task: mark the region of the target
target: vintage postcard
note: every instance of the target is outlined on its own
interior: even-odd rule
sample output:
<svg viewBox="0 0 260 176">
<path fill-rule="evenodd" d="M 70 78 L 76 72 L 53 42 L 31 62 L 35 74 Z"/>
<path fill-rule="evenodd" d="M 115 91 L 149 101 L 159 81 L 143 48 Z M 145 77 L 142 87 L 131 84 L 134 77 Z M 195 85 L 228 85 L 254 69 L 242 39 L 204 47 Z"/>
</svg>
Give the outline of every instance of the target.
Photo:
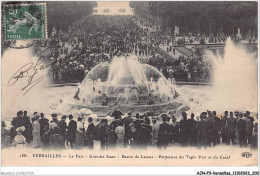
<svg viewBox="0 0 260 176">
<path fill-rule="evenodd" d="M 14 2 L 3 1 L 1 5 L 2 12 L 1 65 L 1 109 L 1 166 L 249 166 L 258 166 L 258 1 L 81 1 Z M 259 175 L 258 170 L 246 174 Z M 231 174 L 236 175 L 241 173 L 237 172 Z"/>
</svg>

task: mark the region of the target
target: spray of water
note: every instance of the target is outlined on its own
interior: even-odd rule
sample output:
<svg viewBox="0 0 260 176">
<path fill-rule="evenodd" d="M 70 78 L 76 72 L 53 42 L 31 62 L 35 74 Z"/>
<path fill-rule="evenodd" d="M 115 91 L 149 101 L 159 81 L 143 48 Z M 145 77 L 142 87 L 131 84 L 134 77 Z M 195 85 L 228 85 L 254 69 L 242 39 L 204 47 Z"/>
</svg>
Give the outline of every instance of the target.
<svg viewBox="0 0 260 176">
<path fill-rule="evenodd" d="M 228 39 L 225 48 L 223 57 L 218 52 L 215 56 L 212 52 L 206 52 L 206 57 L 212 61 L 213 75 L 212 86 L 207 89 L 203 88 L 203 96 L 201 91 L 197 94 L 201 95 L 198 102 L 200 110 L 208 110 L 206 109 L 216 110 L 221 113 L 226 110 L 233 111 L 237 110 L 245 112 L 244 111 L 248 110 L 253 112 L 257 112 L 258 102 L 258 94 L 257 90 L 258 86 L 257 77 L 257 60 L 253 54 L 247 53 L 246 49 L 238 46 L 234 45 L 230 39 Z"/>
</svg>

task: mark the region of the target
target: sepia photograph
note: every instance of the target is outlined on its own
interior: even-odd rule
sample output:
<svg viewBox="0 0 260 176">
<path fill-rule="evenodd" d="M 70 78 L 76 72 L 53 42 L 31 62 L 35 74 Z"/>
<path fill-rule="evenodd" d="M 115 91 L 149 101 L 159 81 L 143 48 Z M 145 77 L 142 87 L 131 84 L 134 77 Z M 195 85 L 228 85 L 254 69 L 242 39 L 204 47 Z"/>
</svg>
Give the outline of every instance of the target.
<svg viewBox="0 0 260 176">
<path fill-rule="evenodd" d="M 1 1 L 1 36 L 1 166 L 249 166 L 258 166 L 258 1 L 46 1 Z M 260 170 L 256 170 L 245 175 L 258 175 Z M 238 172 L 231 172 L 227 175 L 242 175 Z M 206 175 L 221 175 L 217 172 Z M 202 171 L 199 175 L 205 175 Z"/>
</svg>

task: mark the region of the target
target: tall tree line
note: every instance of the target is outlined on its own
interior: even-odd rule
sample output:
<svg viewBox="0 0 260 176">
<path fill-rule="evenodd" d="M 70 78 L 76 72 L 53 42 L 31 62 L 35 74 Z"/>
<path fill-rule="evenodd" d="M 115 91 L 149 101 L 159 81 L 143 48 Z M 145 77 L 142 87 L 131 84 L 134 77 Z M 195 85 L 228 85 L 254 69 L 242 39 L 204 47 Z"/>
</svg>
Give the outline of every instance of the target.
<svg viewBox="0 0 260 176">
<path fill-rule="evenodd" d="M 180 26 L 180 32 L 185 33 L 191 32 L 196 33 L 218 33 L 222 32 L 226 34 L 237 34 L 237 28 L 240 28 L 243 35 L 257 35 L 257 18 L 258 14 L 257 7 L 257 2 L 238 1 L 197 1 L 192 2 L 190 1 L 152 1 L 148 2 L 140 1 L 131 1 L 130 5 L 134 10 L 137 15 L 144 16 L 151 19 L 156 19 L 161 25 L 164 29 L 174 29 L 174 25 Z"/>
<path fill-rule="evenodd" d="M 50 1 L 48 2 L 47 3 L 48 25 L 48 33 L 49 31 L 49 34 L 54 26 L 58 29 L 56 30 L 61 30 L 65 31 L 68 30 L 68 27 L 73 25 L 76 21 L 81 19 L 83 17 L 92 14 L 93 10 L 93 8 L 97 6 L 97 3 L 94 1 L 74 1 L 76 2 L 71 1 L 65 2 L 66 1 L 61 2 L 57 1 Z"/>
</svg>

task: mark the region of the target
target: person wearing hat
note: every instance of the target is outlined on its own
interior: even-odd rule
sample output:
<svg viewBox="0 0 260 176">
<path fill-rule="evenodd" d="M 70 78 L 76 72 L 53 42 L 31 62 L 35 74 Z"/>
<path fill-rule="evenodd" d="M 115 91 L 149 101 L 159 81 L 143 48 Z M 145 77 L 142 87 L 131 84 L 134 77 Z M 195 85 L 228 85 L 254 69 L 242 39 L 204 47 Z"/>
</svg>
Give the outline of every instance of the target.
<svg viewBox="0 0 260 176">
<path fill-rule="evenodd" d="M 251 142 L 250 149 L 257 150 L 258 148 L 258 114 L 256 114 L 256 119 L 254 123 L 253 133 Z"/>
<path fill-rule="evenodd" d="M 163 123 L 161 124 L 160 124 L 159 128 L 158 137 L 157 146 L 159 150 L 161 150 L 163 146 L 164 149 L 166 149 L 169 141 L 169 137 L 170 127 L 168 123 L 167 122 L 167 118 L 168 117 L 164 116 L 162 118 Z"/>
<path fill-rule="evenodd" d="M 104 150 L 106 147 L 106 142 L 107 138 L 106 131 L 107 121 L 106 119 L 102 119 L 99 126 L 98 133 L 99 140 L 101 141 L 100 146 L 101 146 L 101 150 Z"/>
<path fill-rule="evenodd" d="M 186 112 L 182 112 L 183 119 L 180 122 L 180 142 L 181 146 L 185 147 L 188 146 L 188 130 L 189 132 L 188 125 L 187 116 Z"/>
<path fill-rule="evenodd" d="M 124 143 L 125 129 L 123 123 L 123 122 L 124 121 L 120 120 L 117 127 L 116 126 L 115 132 L 118 138 L 117 141 L 117 146 L 118 148 L 122 148 L 124 147 Z"/>
<path fill-rule="evenodd" d="M 248 144 L 251 144 L 252 135 L 253 131 L 254 123 L 254 118 L 250 116 L 250 112 L 249 111 L 245 111 L 247 112 L 244 114 L 246 114 L 246 118 L 248 119 L 250 123 L 246 126 L 248 126 L 247 130 L 248 128 L 247 132 L 248 140 Z"/>
<path fill-rule="evenodd" d="M 23 114 L 22 120 L 23 120 L 25 128 L 25 131 L 23 133 L 26 139 L 27 143 L 30 141 L 31 141 L 32 137 L 32 125 L 30 121 L 30 117 L 27 116 L 27 111 L 24 111 Z"/>
<path fill-rule="evenodd" d="M 198 144 L 198 146 L 200 149 L 202 145 L 206 150 L 208 143 L 208 127 L 206 119 L 207 115 L 207 113 L 206 112 L 202 112 L 200 115 L 200 119 L 201 119 L 198 123 L 197 136 L 198 142 L 197 140 Z"/>
<path fill-rule="evenodd" d="M 64 139 L 66 134 L 66 129 L 67 125 L 66 124 L 66 120 L 67 116 L 65 115 L 64 114 L 61 118 L 61 119 L 58 123 L 59 133 Z"/>
<path fill-rule="evenodd" d="M 42 149 L 44 150 L 48 150 L 49 149 L 50 141 L 51 132 L 49 128 L 49 125 L 46 125 L 44 131 L 44 133 L 42 137 Z"/>
<path fill-rule="evenodd" d="M 14 117 L 12 121 L 11 122 L 12 125 L 14 126 L 15 130 L 20 127 L 23 126 L 25 126 L 24 121 L 22 117 L 23 117 L 23 111 L 18 111 L 17 113 L 17 117 Z"/>
<path fill-rule="evenodd" d="M 191 118 L 187 120 L 188 130 L 188 142 L 190 146 L 196 146 L 197 144 L 197 123 L 194 119 L 194 115 L 195 116 L 193 112 L 191 115 Z"/>
<path fill-rule="evenodd" d="M 138 134 L 137 137 L 137 144 L 138 149 L 147 149 L 147 145 L 150 143 L 152 135 L 152 126 L 150 126 L 150 119 L 146 117 L 145 119 L 145 123 L 141 123 L 140 125 L 140 129 Z"/>
<path fill-rule="evenodd" d="M 17 148 L 24 148 L 24 147 L 26 143 L 26 139 L 22 134 L 22 133 L 25 129 L 25 127 L 23 126 L 19 127 L 16 129 L 17 134 L 14 139 L 14 144 L 16 147 Z"/>
<path fill-rule="evenodd" d="M 17 115 L 16 117 L 13 117 L 13 121 L 12 119 L 11 124 L 14 128 L 16 131 L 18 124 L 17 126 L 17 121 L 19 117 L 19 113 L 20 113 L 18 110 Z"/>
<path fill-rule="evenodd" d="M 214 142 L 213 141 L 213 129 L 215 125 L 214 122 L 213 116 L 211 112 L 212 111 L 207 110 L 208 116 L 206 119 L 208 127 L 208 144 L 210 148 Z"/>
<path fill-rule="evenodd" d="M 77 125 L 76 121 L 73 120 L 73 117 L 70 113 L 69 118 L 69 123 L 67 129 L 68 129 L 67 133 L 67 137 L 68 145 L 70 148 L 74 148 L 74 146 L 76 135 Z"/>
<path fill-rule="evenodd" d="M 54 128 L 58 127 L 58 125 L 57 114 L 51 114 L 52 118 L 52 120 L 51 120 L 49 125 L 51 132 L 55 129 Z"/>
<path fill-rule="evenodd" d="M 110 125 L 109 127 L 108 125 L 107 138 L 107 149 L 116 149 L 117 140 L 118 138 L 114 128 Z"/>
<path fill-rule="evenodd" d="M 245 142 L 246 125 L 246 123 L 244 119 L 243 118 L 243 114 L 241 113 L 237 113 L 239 114 L 238 119 L 236 125 L 237 130 L 238 134 L 238 141 L 240 148 L 242 148 Z"/>
<path fill-rule="evenodd" d="M 37 115 L 38 117 L 38 113 L 36 112 L 35 112 L 34 111 L 33 116 L 31 119 L 32 124 L 35 120 Z"/>
<path fill-rule="evenodd" d="M 143 123 L 144 123 L 143 117 L 144 116 L 139 114 L 139 113 L 136 114 L 136 118 L 134 122 L 134 123 L 136 130 L 136 134 L 140 133 L 138 132 L 140 128 L 140 124 Z"/>
<path fill-rule="evenodd" d="M 43 113 L 40 113 L 40 117 L 39 121 L 40 127 L 40 136 L 42 137 L 44 133 L 45 126 L 49 125 L 49 120 L 46 118 L 45 117 Z"/>
<path fill-rule="evenodd" d="M 172 116 L 172 126 L 170 126 L 171 128 L 172 139 L 172 143 L 176 143 L 179 142 L 179 122 L 178 124 L 177 120 L 175 116 Z"/>
<path fill-rule="evenodd" d="M 246 146 L 251 143 L 252 131 L 252 124 L 248 113 L 247 112 L 244 114 L 245 126 L 245 139 L 244 137 L 245 141 L 244 142 L 245 146 Z"/>
<path fill-rule="evenodd" d="M 124 121 L 125 131 L 125 145 L 128 145 L 130 141 L 132 131 L 131 133 L 131 129 L 130 124 L 133 123 L 132 113 L 130 111 L 127 116 L 128 117 L 125 117 L 123 121 Z"/>
<path fill-rule="evenodd" d="M 153 140 L 153 144 L 156 144 L 158 140 L 159 126 L 159 125 L 156 119 L 154 118 L 152 121 L 153 125 L 152 126 L 152 132 Z"/>
<path fill-rule="evenodd" d="M 33 148 L 37 148 L 41 147 L 42 141 L 41 142 L 40 130 L 39 115 L 37 115 L 36 114 L 35 119 L 33 123 L 33 132 L 32 130 L 33 136 L 33 140 L 32 145 L 33 143 Z"/>
<path fill-rule="evenodd" d="M 212 131 L 212 136 L 213 146 L 217 146 L 215 145 L 220 144 L 220 139 L 219 134 L 220 130 L 221 122 L 220 118 L 217 117 L 216 112 L 217 111 L 213 111 L 212 116 L 213 114 L 213 125 L 214 123 Z"/>
<path fill-rule="evenodd" d="M 88 147 L 91 149 L 93 149 L 94 145 L 93 138 L 94 140 L 94 136 L 95 124 L 94 126 L 92 117 L 89 117 L 88 120 L 89 125 L 88 126 L 85 134 L 86 138 L 86 142 Z"/>
<path fill-rule="evenodd" d="M 236 120 L 233 115 L 233 112 L 230 112 L 230 116 L 227 121 L 227 135 L 228 133 L 227 140 L 227 145 L 230 145 L 230 139 L 232 143 L 234 145 L 235 145 L 236 129 Z"/>
<path fill-rule="evenodd" d="M 228 116 L 228 111 L 225 111 L 224 115 L 221 119 L 221 131 L 222 143 L 227 143 L 227 131 L 226 127 Z"/>
<path fill-rule="evenodd" d="M 80 149 L 84 147 L 85 145 L 85 138 L 84 133 L 85 135 L 85 130 L 84 126 L 83 119 L 82 117 L 78 117 L 77 128 L 76 132 L 75 147 L 76 149 Z"/>
</svg>

